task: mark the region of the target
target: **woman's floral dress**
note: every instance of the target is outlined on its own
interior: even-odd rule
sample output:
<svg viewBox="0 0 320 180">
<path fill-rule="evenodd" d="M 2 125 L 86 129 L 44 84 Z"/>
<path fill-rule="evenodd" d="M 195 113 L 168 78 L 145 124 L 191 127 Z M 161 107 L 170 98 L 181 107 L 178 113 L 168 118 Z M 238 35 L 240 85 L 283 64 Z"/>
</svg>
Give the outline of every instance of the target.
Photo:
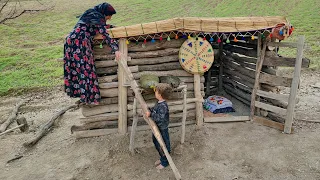
<svg viewBox="0 0 320 180">
<path fill-rule="evenodd" d="M 66 42 L 64 46 L 64 76 L 65 90 L 67 94 L 71 97 L 80 97 L 80 102 L 88 104 L 99 104 L 101 98 L 98 83 L 98 79 L 96 71 L 93 54 L 93 37 L 98 33 L 102 34 L 105 41 L 112 49 L 113 52 L 117 51 L 118 47 L 117 42 L 109 37 L 107 30 L 112 27 L 111 25 L 103 26 L 99 25 L 77 24 L 74 29 L 66 38 Z"/>
</svg>

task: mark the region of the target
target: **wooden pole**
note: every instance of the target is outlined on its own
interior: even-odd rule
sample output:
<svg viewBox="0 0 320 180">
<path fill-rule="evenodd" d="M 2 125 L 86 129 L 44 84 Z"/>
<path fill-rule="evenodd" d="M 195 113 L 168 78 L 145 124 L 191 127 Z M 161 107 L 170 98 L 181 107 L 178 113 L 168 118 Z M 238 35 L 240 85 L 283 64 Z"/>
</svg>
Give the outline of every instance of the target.
<svg viewBox="0 0 320 180">
<path fill-rule="evenodd" d="M 132 128 L 131 132 L 130 139 L 129 151 L 133 154 L 134 154 L 134 138 L 135 134 L 138 121 L 137 106 L 137 100 L 138 99 L 134 98 L 133 107 L 133 119 Z"/>
<path fill-rule="evenodd" d="M 176 179 L 181 179 L 181 176 L 172 159 L 168 151 L 161 135 L 157 126 L 153 120 L 149 117 L 146 117 L 144 116 L 145 121 L 148 123 L 155 137 L 159 143 L 166 156 L 170 166 L 173 171 L 174 175 L 175 175 Z M 124 56 L 122 56 L 122 59 L 118 62 L 120 67 L 125 71 L 123 72 L 127 75 L 130 82 L 131 88 L 132 88 L 139 103 L 142 109 L 143 113 L 144 114 L 149 111 L 148 107 L 139 90 L 137 82 L 135 81 L 133 76 L 130 70 L 123 59 L 127 58 Z M 200 75 L 199 77 L 199 83 L 200 81 Z M 199 88 L 200 90 L 200 85 Z"/>
<path fill-rule="evenodd" d="M 187 90 L 186 86 L 183 90 L 183 110 L 182 125 L 182 129 L 181 140 L 181 144 L 183 144 L 185 140 L 185 127 L 186 123 L 187 109 L 187 105 L 186 107 L 187 101 Z"/>
<path fill-rule="evenodd" d="M 260 57 L 257 62 L 257 66 L 255 74 L 255 81 L 253 89 L 251 96 L 251 101 L 250 120 L 253 121 L 253 119 L 255 112 L 255 107 L 256 95 L 258 88 L 260 81 L 259 83 L 260 76 L 260 72 L 262 68 L 263 61 L 265 56 L 266 48 L 266 42 L 264 42 L 263 45 L 262 51 Z"/>
<path fill-rule="evenodd" d="M 222 80 L 223 72 L 223 56 L 222 58 L 223 54 L 223 43 L 222 41 L 219 45 L 219 58 L 220 62 L 219 71 L 219 79 L 218 77 L 219 85 L 219 91 L 222 91 L 223 89 L 222 82 L 223 84 Z"/>
<path fill-rule="evenodd" d="M 261 59 L 261 50 L 262 40 L 261 35 L 258 35 L 258 39 L 257 50 L 257 59 Z M 260 108 L 256 108 L 256 113 L 259 117 L 260 115 Z M 260 90 L 261 88 L 260 81 L 257 86 L 257 90 Z M 258 70 L 258 64 L 256 64 L 256 73 Z M 256 98 L 258 102 L 259 100 L 260 102 L 260 98 L 259 96 Z M 263 67 L 261 67 L 260 72 L 262 68 Z M 263 63 L 264 62 L 260 63 L 263 64 Z"/>
<path fill-rule="evenodd" d="M 118 107 L 119 111 L 118 124 L 118 131 L 120 134 L 124 134 L 127 133 L 127 88 L 128 87 L 124 86 L 125 82 L 125 76 L 126 78 L 124 67 L 120 66 L 117 68 L 119 69 L 118 76 L 118 87 L 119 93 L 118 98 Z M 127 61 L 128 49 L 125 38 L 121 38 L 119 44 L 119 48 L 121 53 L 124 58 L 122 58 L 122 63 L 124 63 L 127 67 Z"/>
<path fill-rule="evenodd" d="M 203 125 L 203 106 L 201 102 L 196 102 L 196 118 L 197 126 L 199 127 Z M 197 99 L 201 99 L 203 98 L 201 94 L 200 85 L 200 76 L 199 74 L 195 74 L 194 77 L 194 90 L 195 96 Z"/>
<path fill-rule="evenodd" d="M 300 81 L 300 77 L 302 61 L 304 45 L 305 37 L 303 36 L 299 36 L 297 47 L 297 54 L 295 68 L 294 72 L 294 76 L 292 82 L 288 104 L 286 118 L 285 122 L 284 133 L 291 133 L 292 126 L 293 120 L 294 111 L 296 99 L 297 94 Z"/>
</svg>

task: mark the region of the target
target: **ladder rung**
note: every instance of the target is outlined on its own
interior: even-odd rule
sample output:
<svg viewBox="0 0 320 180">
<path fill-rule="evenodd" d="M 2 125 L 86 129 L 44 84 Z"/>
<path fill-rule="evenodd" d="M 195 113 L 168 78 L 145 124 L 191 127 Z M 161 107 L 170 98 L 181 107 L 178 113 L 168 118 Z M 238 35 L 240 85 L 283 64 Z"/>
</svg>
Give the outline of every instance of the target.
<svg viewBox="0 0 320 180">
<path fill-rule="evenodd" d="M 264 103 L 257 101 L 255 101 L 255 107 L 256 107 L 267 110 L 268 111 L 270 111 L 278 114 L 283 115 L 285 116 L 287 112 L 287 110 L 279 107 L 274 106 Z"/>
<path fill-rule="evenodd" d="M 257 90 L 257 95 L 260 96 L 272 99 L 283 101 L 288 102 L 289 96 L 290 95 L 278 94 L 273 93 L 260 90 Z"/>
</svg>

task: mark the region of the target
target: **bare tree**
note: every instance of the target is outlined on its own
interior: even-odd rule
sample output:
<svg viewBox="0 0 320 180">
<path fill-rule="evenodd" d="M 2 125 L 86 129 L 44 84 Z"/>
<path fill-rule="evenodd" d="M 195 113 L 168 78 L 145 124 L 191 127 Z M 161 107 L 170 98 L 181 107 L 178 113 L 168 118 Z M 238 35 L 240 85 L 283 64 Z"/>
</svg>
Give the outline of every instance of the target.
<svg viewBox="0 0 320 180">
<path fill-rule="evenodd" d="M 31 8 L 29 7 L 27 8 L 23 6 L 23 3 L 30 3 L 30 1 L 12 0 L 0 0 L 0 24 L 2 24 L 9 20 L 17 18 L 26 13 L 32 13 L 42 11 L 52 10 L 54 6 L 53 5 L 49 6 L 44 5 L 44 3 L 40 2 L 40 0 L 35 1 L 36 5 L 35 3 Z"/>
</svg>

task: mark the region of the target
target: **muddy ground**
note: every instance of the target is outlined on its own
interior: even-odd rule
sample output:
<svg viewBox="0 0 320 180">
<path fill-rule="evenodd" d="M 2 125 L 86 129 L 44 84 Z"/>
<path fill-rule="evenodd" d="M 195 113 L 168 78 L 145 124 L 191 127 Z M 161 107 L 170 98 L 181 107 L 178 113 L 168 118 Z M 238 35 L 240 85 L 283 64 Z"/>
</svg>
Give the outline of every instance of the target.
<svg viewBox="0 0 320 180">
<path fill-rule="evenodd" d="M 305 69 L 302 74 L 301 85 L 299 95 L 300 100 L 296 107 L 296 116 L 294 124 L 294 133 L 290 135 L 284 134 L 280 131 L 250 122 L 205 124 L 200 130 L 193 125 L 187 126 L 186 141 L 181 150 L 179 146 L 180 128 L 170 129 L 172 148 L 172 157 L 184 180 L 185 179 L 226 179 L 230 180 L 241 179 L 266 179 L 315 180 L 320 179 L 320 123 L 305 122 L 305 120 L 320 121 L 320 89 L 319 85 L 320 73 Z M 41 124 L 49 120 L 54 113 L 66 105 L 73 104 L 75 100 L 68 98 L 61 90 L 47 91 L 20 96 L 0 97 L 0 121 L 7 118 L 15 104 L 26 96 L 34 98 L 20 109 L 19 116 L 25 116 L 30 126 L 30 131 L 22 134 L 19 129 L 0 138 L 0 180 L 21 180 L 40 179 L 53 180 L 90 179 L 94 180 L 115 179 L 175 179 L 170 167 L 160 171 L 155 170 L 154 163 L 158 157 L 157 153 L 152 144 L 150 131 L 142 131 L 137 133 L 136 138 L 137 153 L 133 156 L 128 152 L 129 136 L 114 135 L 76 140 L 70 133 L 70 127 L 75 124 L 79 124 L 80 110 L 69 111 L 58 120 L 54 129 L 34 147 L 26 150 L 21 144 L 34 136 Z M 18 155 L 22 155 L 22 158 L 9 163 L 6 162 Z"/>
</svg>

